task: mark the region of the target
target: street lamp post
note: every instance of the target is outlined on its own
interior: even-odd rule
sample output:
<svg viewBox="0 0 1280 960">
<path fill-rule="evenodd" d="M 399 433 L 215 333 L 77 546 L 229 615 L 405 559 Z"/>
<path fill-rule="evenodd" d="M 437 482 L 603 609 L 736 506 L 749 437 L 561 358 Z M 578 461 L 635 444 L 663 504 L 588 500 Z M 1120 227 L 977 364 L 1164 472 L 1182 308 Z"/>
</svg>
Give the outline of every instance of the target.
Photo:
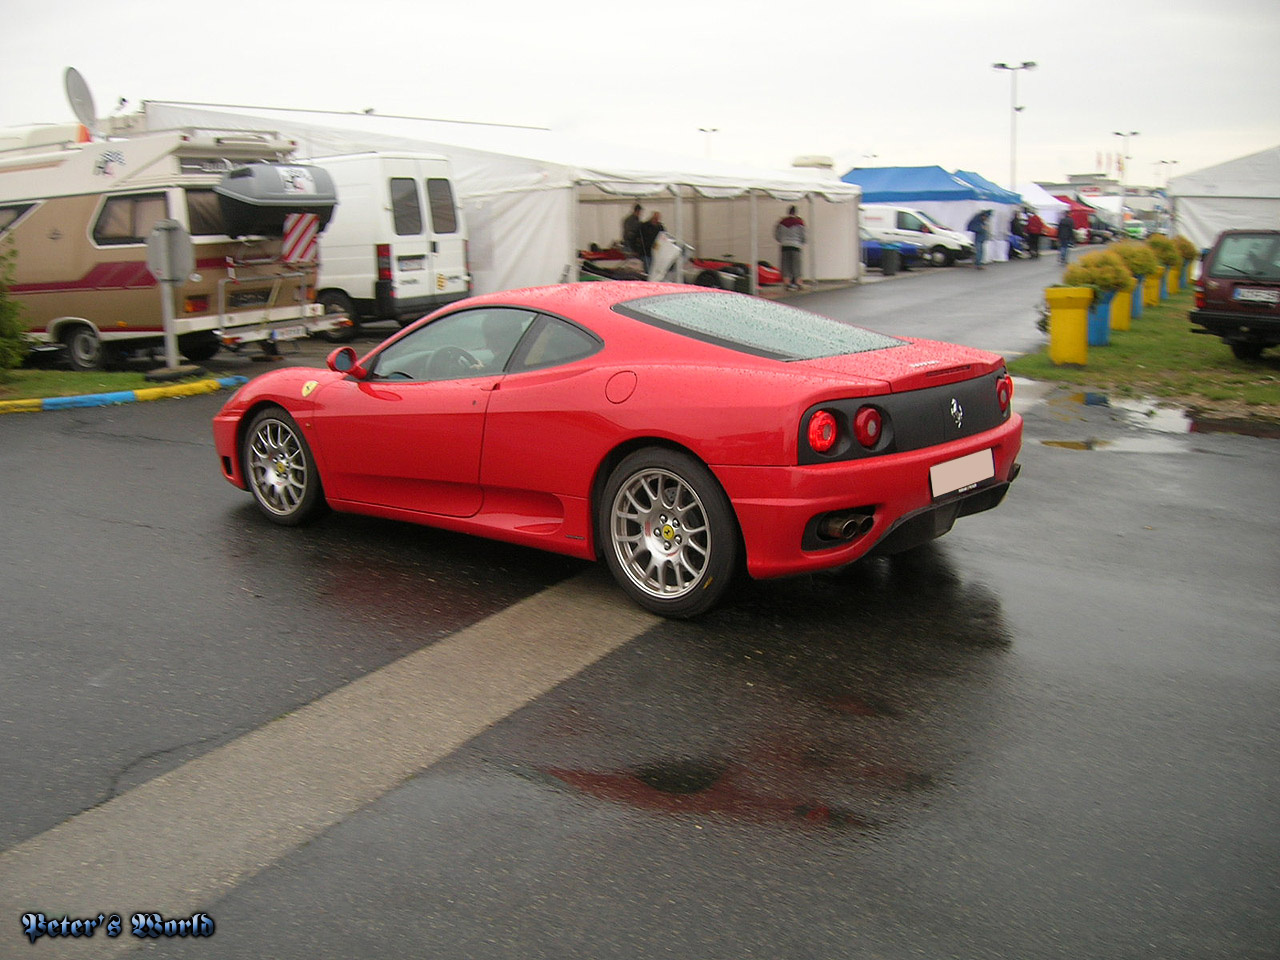
<svg viewBox="0 0 1280 960">
<path fill-rule="evenodd" d="M 1017 75 L 1019 71 L 1035 69 L 1038 64 L 1033 61 L 1024 61 L 1019 65 L 1010 64 L 1001 62 L 992 64 L 994 69 L 1009 71 L 1011 78 L 1011 119 L 1010 152 L 1010 190 L 1017 192 L 1016 163 L 1016 152 L 1017 148 L 1016 127 L 1017 115 L 1024 108 L 1017 103 Z"/>
<path fill-rule="evenodd" d="M 1114 131 L 1113 135 L 1121 137 L 1123 145 L 1119 167 L 1119 184 L 1122 212 L 1122 216 L 1125 194 L 1124 179 L 1125 169 L 1130 158 L 1129 153 L 1129 138 L 1135 136 L 1140 135 L 1138 131 L 1131 131 L 1127 132 Z"/>
</svg>

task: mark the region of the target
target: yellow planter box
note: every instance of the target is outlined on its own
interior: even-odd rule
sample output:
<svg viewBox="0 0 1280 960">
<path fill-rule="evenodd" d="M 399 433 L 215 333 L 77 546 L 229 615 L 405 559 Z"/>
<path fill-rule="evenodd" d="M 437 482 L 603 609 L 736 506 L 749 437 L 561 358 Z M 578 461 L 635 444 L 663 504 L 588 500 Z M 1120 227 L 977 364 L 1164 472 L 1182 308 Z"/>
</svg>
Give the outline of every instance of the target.
<svg viewBox="0 0 1280 960">
<path fill-rule="evenodd" d="M 1127 331 L 1131 329 L 1132 297 L 1133 291 L 1116 291 L 1110 305 L 1110 326 L 1113 331 L 1118 330 Z"/>
<path fill-rule="evenodd" d="M 1154 306 L 1158 304 L 1160 300 L 1160 289 L 1161 273 L 1159 270 L 1146 276 L 1143 286 L 1143 306 Z"/>
<path fill-rule="evenodd" d="M 1088 310 L 1093 298 L 1093 290 L 1087 287 L 1055 287 L 1046 289 L 1046 298 L 1049 308 L 1050 359 L 1055 364 L 1071 364 L 1086 365 L 1088 358 Z"/>
</svg>

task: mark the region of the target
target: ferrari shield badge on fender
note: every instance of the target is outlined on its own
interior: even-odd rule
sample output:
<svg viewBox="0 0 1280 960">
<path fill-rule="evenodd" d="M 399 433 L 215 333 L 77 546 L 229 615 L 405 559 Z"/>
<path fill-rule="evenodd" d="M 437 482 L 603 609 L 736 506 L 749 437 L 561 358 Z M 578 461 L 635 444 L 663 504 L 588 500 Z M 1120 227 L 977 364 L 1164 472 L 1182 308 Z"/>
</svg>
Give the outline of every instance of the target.
<svg viewBox="0 0 1280 960">
<path fill-rule="evenodd" d="M 318 381 L 310 380 L 305 383 L 302 388 L 302 394 L 303 398 L 308 397 L 318 385 Z"/>
</svg>

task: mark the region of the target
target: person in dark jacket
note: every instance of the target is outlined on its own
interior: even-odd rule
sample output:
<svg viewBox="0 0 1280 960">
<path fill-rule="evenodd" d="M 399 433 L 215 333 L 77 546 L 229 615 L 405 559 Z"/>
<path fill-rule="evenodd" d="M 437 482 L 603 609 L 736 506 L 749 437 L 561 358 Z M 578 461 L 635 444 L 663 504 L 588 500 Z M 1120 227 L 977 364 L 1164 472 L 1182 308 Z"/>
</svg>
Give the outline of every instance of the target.
<svg viewBox="0 0 1280 960">
<path fill-rule="evenodd" d="M 647 268 L 652 264 L 653 247 L 658 235 L 666 230 L 658 212 L 654 210 L 649 219 L 640 224 L 640 233 L 643 258 Z"/>
<path fill-rule="evenodd" d="M 791 205 L 787 215 L 775 225 L 775 238 L 780 246 L 780 264 L 787 290 L 800 289 L 801 253 L 806 237 L 804 221 L 797 215 L 797 208 Z"/>
<path fill-rule="evenodd" d="M 630 256 L 639 258 L 643 257 L 641 225 L 641 218 L 642 206 L 637 202 L 633 208 L 631 214 L 624 219 L 622 226 L 622 248 L 624 253 Z"/>
<path fill-rule="evenodd" d="M 984 246 L 989 237 L 990 228 L 989 224 L 992 211 L 989 209 L 977 212 L 967 224 L 967 229 L 974 235 L 974 264 L 976 269 L 983 269 L 983 258 Z"/>
<path fill-rule="evenodd" d="M 1068 252 L 1075 240 L 1075 224 L 1070 209 L 1064 211 L 1057 225 L 1059 260 L 1060 264 L 1066 265 L 1069 260 Z"/>
</svg>

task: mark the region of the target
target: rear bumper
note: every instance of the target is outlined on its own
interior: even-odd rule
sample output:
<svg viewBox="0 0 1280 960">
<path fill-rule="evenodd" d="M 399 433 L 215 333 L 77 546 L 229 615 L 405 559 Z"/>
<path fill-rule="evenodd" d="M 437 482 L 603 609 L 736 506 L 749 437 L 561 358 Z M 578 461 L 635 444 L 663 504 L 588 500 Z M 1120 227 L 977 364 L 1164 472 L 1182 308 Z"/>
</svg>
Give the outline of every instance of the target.
<svg viewBox="0 0 1280 960">
<path fill-rule="evenodd" d="M 787 467 L 714 466 L 713 470 L 734 505 L 746 548 L 748 573 L 757 578 L 778 577 L 843 566 L 878 548 L 883 552 L 896 552 L 945 533 L 956 518 L 997 506 L 1016 474 L 1016 459 L 1021 446 L 1022 420 L 1016 413 L 997 428 L 964 439 L 924 449 L 851 462 Z M 994 476 L 968 489 L 934 499 L 930 485 L 930 470 L 933 466 L 988 449 L 992 451 Z M 810 549 L 815 518 L 844 511 L 873 512 L 874 519 L 869 532 L 848 542 L 834 542 L 819 549 Z"/>
<path fill-rule="evenodd" d="M 1271 345 L 1280 344 L 1280 314 L 1271 316 L 1201 309 L 1190 311 L 1190 323 L 1226 341 L 1260 343 Z"/>
<path fill-rule="evenodd" d="M 403 323 L 421 318 L 440 307 L 470 296 L 469 289 L 424 296 L 401 298 L 396 297 L 390 281 L 377 281 L 375 285 L 374 311 L 377 317 L 383 319 L 393 319 Z"/>
</svg>

